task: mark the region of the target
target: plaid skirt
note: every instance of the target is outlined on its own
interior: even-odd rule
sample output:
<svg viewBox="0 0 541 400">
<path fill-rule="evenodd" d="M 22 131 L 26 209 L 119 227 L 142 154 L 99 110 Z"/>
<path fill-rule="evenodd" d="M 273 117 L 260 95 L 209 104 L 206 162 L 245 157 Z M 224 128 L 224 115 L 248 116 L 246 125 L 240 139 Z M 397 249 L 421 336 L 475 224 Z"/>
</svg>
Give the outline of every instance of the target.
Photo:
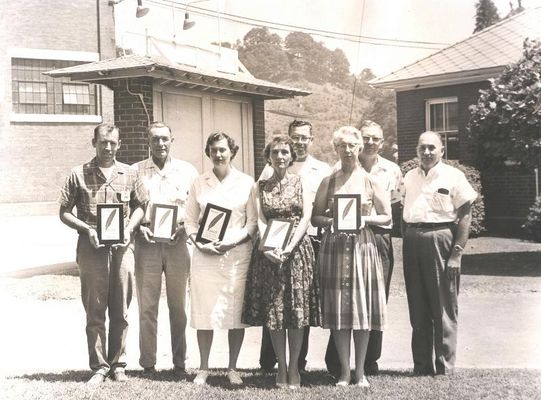
<svg viewBox="0 0 541 400">
<path fill-rule="evenodd" d="M 322 319 L 322 328 L 333 329 L 384 330 L 386 315 L 386 305 L 385 286 L 380 255 L 377 250 L 374 234 L 370 228 L 366 227 L 356 234 L 326 232 L 323 236 L 318 261 L 320 284 Z"/>
</svg>

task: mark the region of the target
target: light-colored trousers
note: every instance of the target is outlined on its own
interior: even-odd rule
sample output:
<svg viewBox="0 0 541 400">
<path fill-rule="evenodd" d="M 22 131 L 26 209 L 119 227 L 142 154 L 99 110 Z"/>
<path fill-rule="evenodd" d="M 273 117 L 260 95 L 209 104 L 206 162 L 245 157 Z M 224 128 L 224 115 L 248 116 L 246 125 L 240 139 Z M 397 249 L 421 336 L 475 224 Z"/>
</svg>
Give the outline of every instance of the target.
<svg viewBox="0 0 541 400">
<path fill-rule="evenodd" d="M 174 246 L 164 243 L 149 243 L 144 239 L 143 235 L 139 233 L 136 238 L 135 249 L 135 271 L 139 312 L 139 322 L 140 326 L 139 337 L 140 357 L 139 362 L 142 367 L 152 367 L 156 364 L 158 313 L 162 279 L 162 273 L 165 274 L 166 294 L 169 313 L 173 365 L 184 369 L 186 354 L 186 336 L 185 332 L 187 320 L 186 312 L 187 284 L 190 266 L 190 258 L 186 242 L 188 237 L 184 234 Z"/>
<path fill-rule="evenodd" d="M 106 375 L 110 368 L 126 367 L 126 339 L 128 328 L 128 310 L 132 297 L 134 285 L 134 260 L 133 243 L 124 248 L 113 249 L 109 246 L 97 249 L 92 246 L 87 235 L 80 234 L 77 246 L 77 261 L 80 273 L 82 303 L 86 313 L 86 330 L 90 368 L 95 371 L 101 370 Z M 106 312 L 108 312 L 109 319 L 108 340 L 106 338 Z"/>
<path fill-rule="evenodd" d="M 412 349 L 414 364 L 414 372 L 422 374 L 436 373 L 441 374 L 452 372 L 455 363 L 457 340 L 457 333 L 459 277 L 449 281 L 446 271 L 446 262 L 450 255 L 453 244 L 453 230 L 449 227 L 430 229 L 408 227 L 403 238 L 403 254 L 404 272 L 412 333 Z M 435 361 L 433 357 L 435 352 Z"/>
</svg>

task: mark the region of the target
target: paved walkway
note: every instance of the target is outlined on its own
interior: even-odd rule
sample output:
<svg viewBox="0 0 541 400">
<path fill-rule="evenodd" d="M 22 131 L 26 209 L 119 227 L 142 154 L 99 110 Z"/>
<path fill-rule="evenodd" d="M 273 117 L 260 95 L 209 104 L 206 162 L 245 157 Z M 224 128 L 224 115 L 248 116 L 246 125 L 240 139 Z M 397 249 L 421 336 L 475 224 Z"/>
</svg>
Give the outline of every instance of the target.
<svg viewBox="0 0 541 400">
<path fill-rule="evenodd" d="M 0 332 L 0 375 L 16 375 L 28 373 L 87 369 L 87 357 L 84 327 L 84 311 L 79 300 L 22 301 L 9 298 L 1 301 L 2 328 Z M 465 296 L 459 299 L 459 342 L 457 368 L 490 367 L 541 368 L 541 346 L 539 340 L 541 329 L 541 293 L 500 296 L 493 293 L 477 296 Z M 2 218 L 0 236 L 4 261 L 0 268 L 0 274 L 17 273 L 25 275 L 31 267 L 33 273 L 46 270 L 52 271 L 73 267 L 76 236 L 73 231 L 63 226 L 55 217 L 34 217 Z M 380 365 L 384 369 L 411 369 L 410 334 L 406 297 L 391 294 L 389 305 L 389 325 L 384 335 L 384 350 Z M 239 368 L 258 368 L 260 328 L 248 328 L 239 360 Z M 169 337 L 166 305 L 162 300 L 159 317 L 158 368 L 170 368 Z M 329 332 L 314 327 L 311 334 L 308 368 L 324 369 L 324 353 Z M 128 368 L 138 369 L 137 306 L 135 300 L 130 310 L 131 328 L 128 339 Z M 227 332 L 216 331 L 210 362 L 212 368 L 227 366 Z M 188 368 L 197 368 L 199 360 L 195 331 L 188 327 Z M 397 269 L 393 279 L 402 279 L 401 267 Z"/>
</svg>

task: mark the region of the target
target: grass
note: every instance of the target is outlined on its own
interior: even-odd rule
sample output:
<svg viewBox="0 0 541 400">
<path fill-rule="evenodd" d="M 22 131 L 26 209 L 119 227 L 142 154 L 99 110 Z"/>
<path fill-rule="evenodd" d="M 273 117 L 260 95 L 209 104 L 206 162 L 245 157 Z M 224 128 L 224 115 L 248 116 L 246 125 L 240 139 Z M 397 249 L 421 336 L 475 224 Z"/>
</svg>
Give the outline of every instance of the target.
<svg viewBox="0 0 541 400">
<path fill-rule="evenodd" d="M 408 371 L 382 371 L 379 376 L 370 378 L 371 387 L 368 391 L 352 386 L 341 388 L 335 388 L 333 378 L 321 371 L 312 371 L 303 376 L 303 386 L 300 390 L 276 389 L 273 384 L 275 375 L 262 375 L 252 370 L 241 371 L 245 384 L 239 387 L 234 387 L 229 384 L 224 371 L 213 371 L 214 375 L 209 378 L 207 386 L 199 387 L 190 382 L 195 374 L 188 374 L 187 380 L 178 382 L 170 371 L 159 372 L 153 380 L 143 378 L 139 372 L 129 373 L 131 379 L 125 383 L 117 383 L 109 381 L 95 389 L 83 384 L 89 373 L 80 371 L 70 371 L 59 374 L 42 374 L 28 375 L 0 380 L 0 388 L 3 399 L 26 399 L 55 400 L 60 398 L 65 400 L 88 399 L 148 400 L 169 399 L 325 399 L 359 398 L 380 399 L 514 399 L 536 399 L 541 391 L 541 371 L 536 370 L 498 369 L 460 369 L 454 375 L 431 377 L 413 377 Z"/>
</svg>

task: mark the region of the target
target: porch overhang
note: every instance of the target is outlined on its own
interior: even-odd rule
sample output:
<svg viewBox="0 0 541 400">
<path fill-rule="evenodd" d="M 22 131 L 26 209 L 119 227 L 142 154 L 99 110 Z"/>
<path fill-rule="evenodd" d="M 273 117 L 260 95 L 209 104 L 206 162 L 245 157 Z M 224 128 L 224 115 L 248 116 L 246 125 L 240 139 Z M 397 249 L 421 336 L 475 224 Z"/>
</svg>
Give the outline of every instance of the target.
<svg viewBox="0 0 541 400">
<path fill-rule="evenodd" d="M 156 57 L 151 57 L 135 55 L 129 55 L 121 57 L 49 71 L 44 74 L 54 77 L 69 77 L 71 80 L 102 84 L 111 87 L 114 80 L 138 77 L 152 77 L 157 84 L 224 94 L 240 94 L 263 97 L 265 99 L 283 99 L 298 96 L 307 96 L 312 92 L 280 85 L 255 78 L 246 71 L 241 71 L 237 74 L 215 71 L 208 71 L 188 65 L 178 64 L 173 65 Z"/>
</svg>

